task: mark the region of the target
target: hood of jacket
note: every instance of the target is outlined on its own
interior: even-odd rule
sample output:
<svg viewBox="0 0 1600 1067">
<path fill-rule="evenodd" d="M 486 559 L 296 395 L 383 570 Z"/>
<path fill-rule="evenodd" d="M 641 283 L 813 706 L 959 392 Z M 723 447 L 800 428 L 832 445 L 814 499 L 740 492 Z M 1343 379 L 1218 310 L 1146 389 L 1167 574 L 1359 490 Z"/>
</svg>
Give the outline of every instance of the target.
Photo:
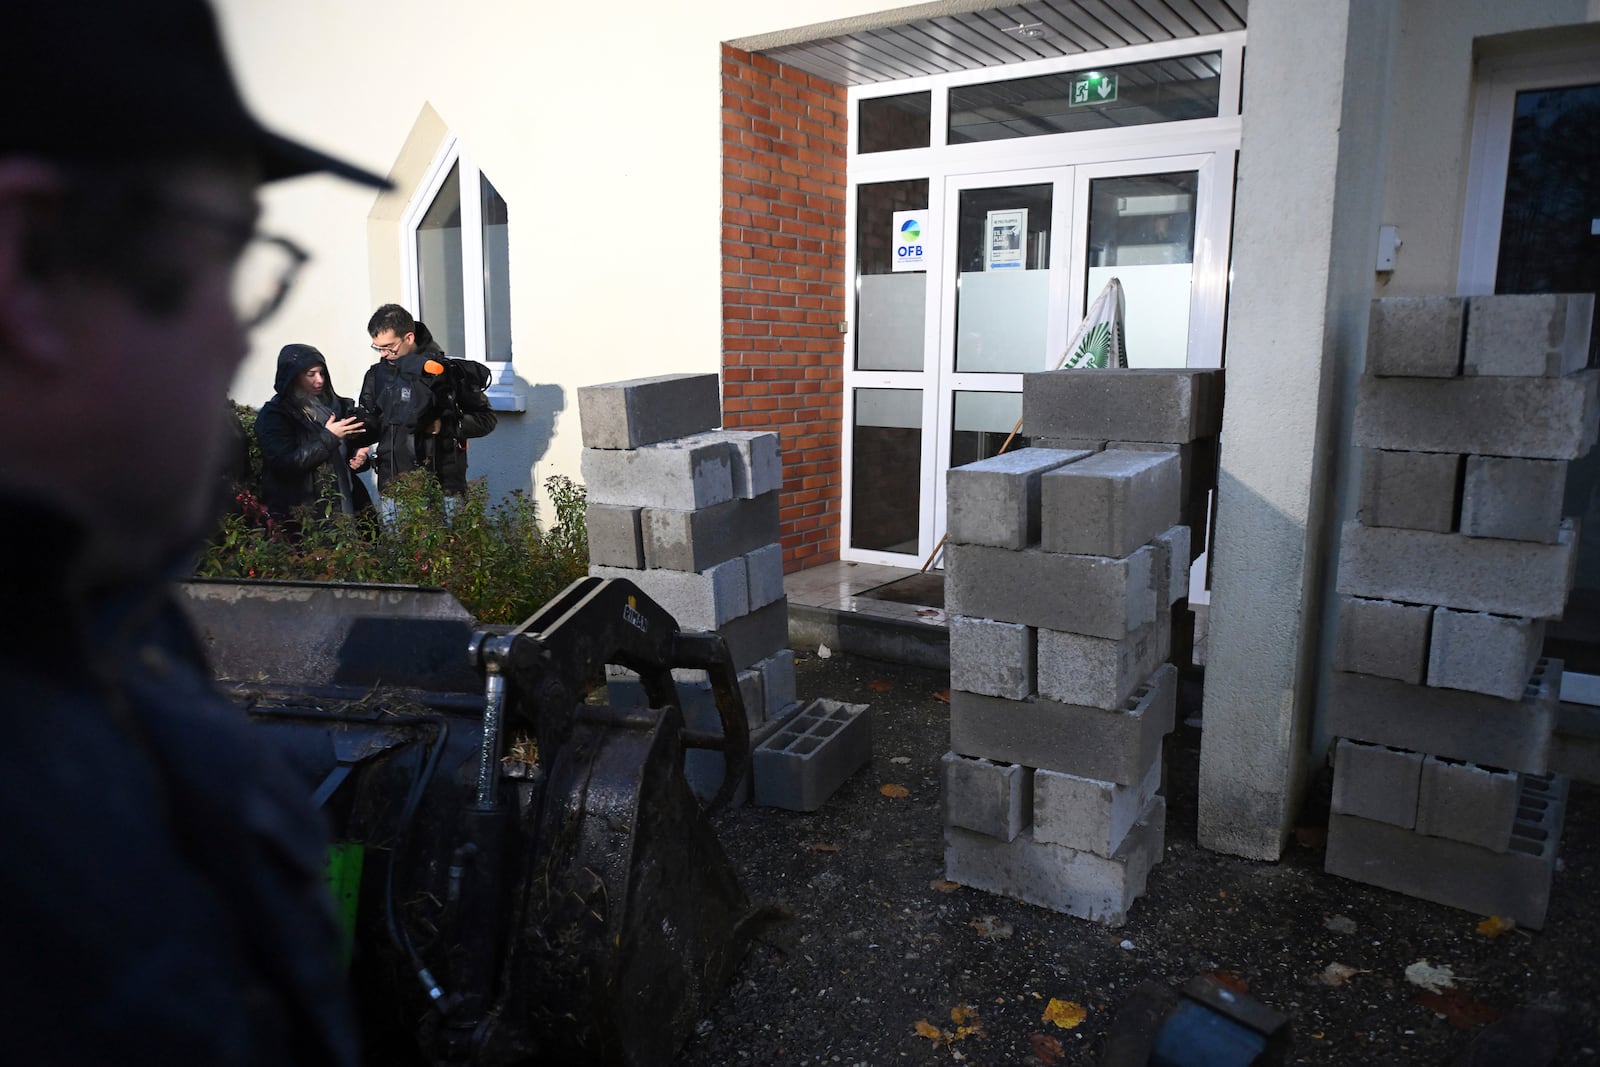
<svg viewBox="0 0 1600 1067">
<path fill-rule="evenodd" d="M 280 350 L 275 381 L 275 392 L 282 397 L 291 393 L 295 379 L 311 367 L 320 366 L 324 368 L 324 386 L 319 398 L 331 403 L 334 393 L 326 361 L 321 352 L 313 346 L 302 344 L 288 344 Z"/>
</svg>

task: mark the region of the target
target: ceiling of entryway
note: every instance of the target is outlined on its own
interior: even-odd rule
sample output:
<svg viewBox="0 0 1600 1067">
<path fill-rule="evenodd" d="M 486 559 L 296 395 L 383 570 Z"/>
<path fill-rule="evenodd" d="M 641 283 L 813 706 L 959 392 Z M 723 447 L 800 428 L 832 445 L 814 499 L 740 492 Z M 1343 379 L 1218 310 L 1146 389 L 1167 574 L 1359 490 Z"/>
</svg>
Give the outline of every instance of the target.
<svg viewBox="0 0 1600 1067">
<path fill-rule="evenodd" d="M 1108 50 L 1245 29 L 1248 0 L 1033 0 L 978 10 L 961 10 L 975 5 L 954 4 L 954 10 L 906 22 L 863 28 L 787 43 L 749 41 L 742 46 L 837 84 L 859 85 Z"/>
</svg>

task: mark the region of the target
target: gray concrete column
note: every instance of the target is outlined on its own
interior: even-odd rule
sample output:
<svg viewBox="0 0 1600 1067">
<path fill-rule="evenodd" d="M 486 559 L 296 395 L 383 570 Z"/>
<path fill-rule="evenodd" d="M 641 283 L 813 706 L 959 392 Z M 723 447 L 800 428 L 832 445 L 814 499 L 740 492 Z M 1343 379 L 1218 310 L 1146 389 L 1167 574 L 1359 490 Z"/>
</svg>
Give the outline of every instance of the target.
<svg viewBox="0 0 1600 1067">
<path fill-rule="evenodd" d="M 1222 435 L 1200 777 L 1199 841 L 1208 848 L 1258 859 L 1277 859 L 1291 831 L 1307 774 L 1312 719 L 1329 641 L 1332 562 L 1344 479 L 1341 458 L 1365 339 L 1383 194 L 1395 5 L 1385 0 L 1255 0 L 1251 3 L 1226 353 L 1227 391 Z"/>
</svg>

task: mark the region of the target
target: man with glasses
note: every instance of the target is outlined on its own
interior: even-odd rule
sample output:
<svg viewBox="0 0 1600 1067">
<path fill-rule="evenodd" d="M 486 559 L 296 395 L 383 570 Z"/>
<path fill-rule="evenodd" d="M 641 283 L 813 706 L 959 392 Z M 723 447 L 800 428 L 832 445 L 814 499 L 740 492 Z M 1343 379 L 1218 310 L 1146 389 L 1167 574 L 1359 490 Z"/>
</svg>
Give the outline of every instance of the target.
<svg viewBox="0 0 1600 1067">
<path fill-rule="evenodd" d="M 327 835 L 300 781 L 289 774 L 240 711 L 214 691 L 197 644 L 165 588 L 213 523 L 214 469 L 225 451 L 226 391 L 246 347 L 245 331 L 277 308 L 305 256 L 285 240 L 257 235 L 255 189 L 262 182 L 322 171 L 377 187 L 384 181 L 266 131 L 240 101 L 205 0 L 76 0 L 14 7 L 6 16 L 7 61 L 0 69 L 0 354 L 10 382 L 0 392 L 0 604 L 9 623 L 0 661 L 0 1060 L 31 1064 L 355 1064 L 358 1048 L 322 873 Z"/>
</svg>

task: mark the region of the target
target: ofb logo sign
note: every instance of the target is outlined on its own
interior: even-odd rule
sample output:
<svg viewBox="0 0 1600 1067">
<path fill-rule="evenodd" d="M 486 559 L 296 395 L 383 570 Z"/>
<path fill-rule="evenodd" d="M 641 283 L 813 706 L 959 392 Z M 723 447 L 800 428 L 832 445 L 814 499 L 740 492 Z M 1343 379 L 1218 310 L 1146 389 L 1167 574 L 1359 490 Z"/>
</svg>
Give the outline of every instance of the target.
<svg viewBox="0 0 1600 1067">
<path fill-rule="evenodd" d="M 927 215 L 926 211 L 898 211 L 893 214 L 893 251 L 892 270 L 896 272 L 922 270 L 926 269 L 925 258 Z"/>
</svg>

